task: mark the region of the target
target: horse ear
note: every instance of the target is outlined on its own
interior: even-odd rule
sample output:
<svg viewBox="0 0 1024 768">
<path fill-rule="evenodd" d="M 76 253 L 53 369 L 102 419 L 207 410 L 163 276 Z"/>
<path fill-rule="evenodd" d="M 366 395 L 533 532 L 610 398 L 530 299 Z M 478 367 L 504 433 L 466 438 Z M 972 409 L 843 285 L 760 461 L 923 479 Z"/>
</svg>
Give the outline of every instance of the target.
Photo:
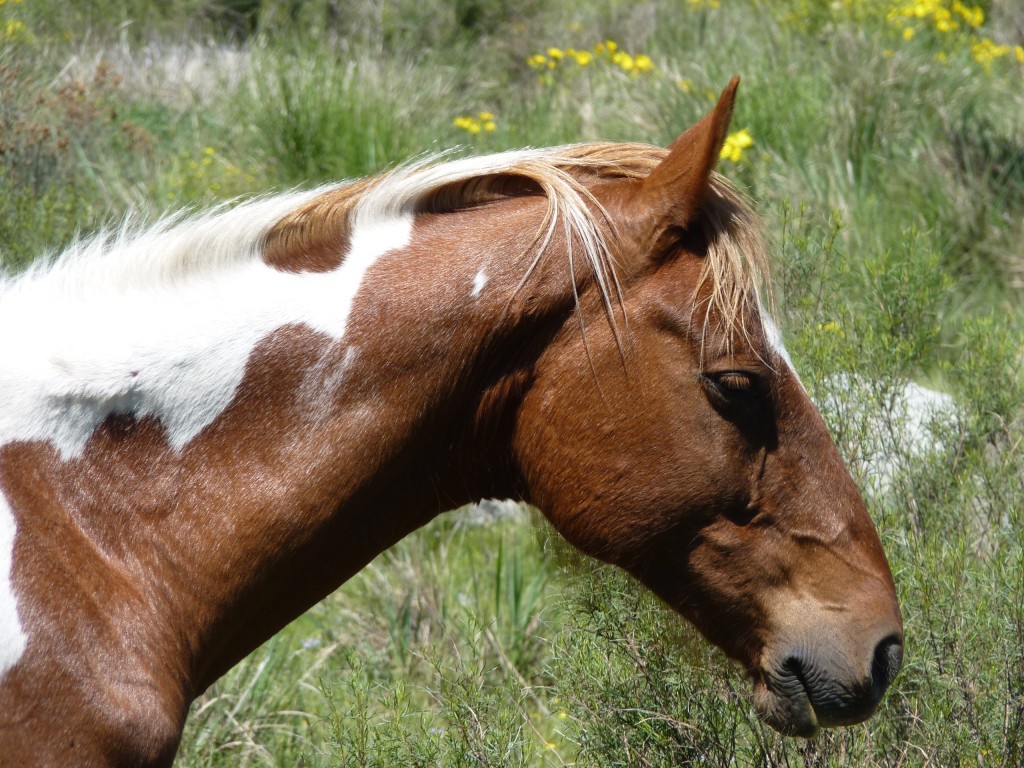
<svg viewBox="0 0 1024 768">
<path fill-rule="evenodd" d="M 722 93 L 715 108 L 697 123 L 688 129 L 670 145 L 668 156 L 653 170 L 640 186 L 637 199 L 639 209 L 655 219 L 657 231 L 663 231 L 670 227 L 685 227 L 699 208 L 708 189 L 710 177 L 722 150 L 733 113 L 739 78 L 735 76 Z"/>
</svg>

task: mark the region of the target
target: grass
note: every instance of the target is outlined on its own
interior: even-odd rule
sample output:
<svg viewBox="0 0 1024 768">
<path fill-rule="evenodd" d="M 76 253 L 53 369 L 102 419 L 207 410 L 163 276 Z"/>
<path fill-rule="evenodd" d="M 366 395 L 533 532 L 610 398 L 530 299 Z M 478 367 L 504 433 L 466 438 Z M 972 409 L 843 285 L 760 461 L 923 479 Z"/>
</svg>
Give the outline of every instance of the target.
<svg viewBox="0 0 1024 768">
<path fill-rule="evenodd" d="M 782 739 L 755 721 L 740 673 L 626 577 L 573 556 L 535 517 L 474 526 L 464 512 L 440 519 L 408 538 L 244 661 L 194 704 L 178 765 L 517 765 L 1020 766 L 1024 761 L 1024 482 L 1022 474 L 1022 292 L 1024 281 L 1024 65 L 1018 55 L 1024 11 L 1010 0 L 982 3 L 983 24 L 949 4 L 895 3 L 888 0 L 597 3 L 370 0 L 348 2 L 255 0 L 56 4 L 54 0 L 0 3 L 0 263 L 10 271 L 134 210 L 144 215 L 379 170 L 417 155 L 461 145 L 469 153 L 600 138 L 667 143 L 704 112 L 733 73 L 744 76 L 734 128 L 748 130 L 755 143 L 721 169 L 754 197 L 776 243 L 776 301 L 790 351 L 869 502 L 895 573 L 905 616 L 908 653 L 904 669 L 875 719 L 804 743 Z M 901 417 L 901 398 L 909 380 L 952 394 L 956 408 L 930 420 L 923 447 Z M 494 130 L 468 131 L 454 120 L 491 112 Z"/>
</svg>

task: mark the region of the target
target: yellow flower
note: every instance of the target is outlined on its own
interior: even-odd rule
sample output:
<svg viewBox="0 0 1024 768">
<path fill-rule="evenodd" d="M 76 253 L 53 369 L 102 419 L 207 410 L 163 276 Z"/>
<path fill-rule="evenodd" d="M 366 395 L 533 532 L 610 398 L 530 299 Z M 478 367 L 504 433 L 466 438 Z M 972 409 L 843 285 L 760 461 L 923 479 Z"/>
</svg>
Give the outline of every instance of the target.
<svg viewBox="0 0 1024 768">
<path fill-rule="evenodd" d="M 496 125 L 493 113 L 482 111 L 477 113 L 477 116 L 468 115 L 455 117 L 452 124 L 470 134 L 475 136 L 481 132 L 492 132 L 496 129 Z"/>
<path fill-rule="evenodd" d="M 926 18 L 935 12 L 938 7 L 936 0 L 918 0 L 904 12 L 908 15 L 922 19 Z"/>
<path fill-rule="evenodd" d="M 612 57 L 612 62 L 627 72 L 634 70 L 635 65 L 633 57 L 624 51 L 617 51 Z"/>
<path fill-rule="evenodd" d="M 592 54 L 588 51 L 577 51 L 575 55 L 575 60 L 579 66 L 587 66 L 592 62 L 593 58 Z"/>
<path fill-rule="evenodd" d="M 634 64 L 637 72 L 644 73 L 652 71 L 654 68 L 653 62 L 650 57 L 644 54 L 642 54 L 635 57 Z"/>
<path fill-rule="evenodd" d="M 984 12 L 982 8 L 977 6 L 968 7 L 959 2 L 952 3 L 952 10 L 963 18 L 964 22 L 972 28 L 979 28 L 984 22 Z"/>
<path fill-rule="evenodd" d="M 478 120 L 470 116 L 460 116 L 453 119 L 453 124 L 457 127 L 468 132 L 472 135 L 478 134 L 481 130 L 482 126 Z"/>
<path fill-rule="evenodd" d="M 212 147 L 208 146 L 203 149 L 204 154 L 208 156 L 212 156 L 216 154 L 216 150 Z"/>
<path fill-rule="evenodd" d="M 532 68 L 541 69 L 548 65 L 548 59 L 542 54 L 535 54 L 527 59 L 527 64 Z"/>
<path fill-rule="evenodd" d="M 990 71 L 991 67 L 993 61 L 1010 53 L 1010 47 L 1005 45 L 999 45 L 989 38 L 983 38 L 971 46 L 972 57 L 981 64 L 986 71 Z"/>
<path fill-rule="evenodd" d="M 609 53 L 614 53 L 619 48 L 618 44 L 611 40 L 605 40 L 604 46 Z"/>
<path fill-rule="evenodd" d="M 1014 54 L 1016 59 L 1018 63 L 1024 64 L 1024 47 L 1018 45 L 1014 47 Z"/>
<path fill-rule="evenodd" d="M 727 136 L 720 154 L 720 157 L 734 162 L 738 162 L 742 159 L 744 150 L 754 145 L 754 141 L 747 129 L 743 129 Z"/>
<path fill-rule="evenodd" d="M 933 16 L 933 22 L 937 31 L 944 33 L 952 32 L 959 29 L 959 25 L 952 16 L 949 10 L 942 8 L 935 10 Z"/>
<path fill-rule="evenodd" d="M 558 48 L 552 47 L 547 49 L 547 54 L 552 60 L 556 61 L 560 60 L 565 56 L 564 52 Z"/>
<path fill-rule="evenodd" d="M 679 78 L 676 82 L 680 89 L 685 93 L 691 93 L 693 90 L 693 84 L 690 80 L 683 78 Z"/>
<path fill-rule="evenodd" d="M 25 24 L 19 20 L 11 19 L 6 22 L 5 29 L 5 36 L 7 40 L 25 40 L 29 38 L 28 32 Z"/>
<path fill-rule="evenodd" d="M 913 27 L 906 27 L 903 31 L 902 36 L 904 40 L 911 40 L 914 36 L 915 33 Z"/>
</svg>

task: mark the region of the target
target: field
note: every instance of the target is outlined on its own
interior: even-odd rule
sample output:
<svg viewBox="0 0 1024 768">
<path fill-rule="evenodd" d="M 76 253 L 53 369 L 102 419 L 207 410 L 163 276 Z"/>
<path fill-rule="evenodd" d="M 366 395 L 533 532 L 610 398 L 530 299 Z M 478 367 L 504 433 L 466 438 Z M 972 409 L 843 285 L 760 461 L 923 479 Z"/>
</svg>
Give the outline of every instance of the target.
<svg viewBox="0 0 1024 768">
<path fill-rule="evenodd" d="M 195 703 L 176 765 L 199 766 L 1024 766 L 1024 47 L 1024 6 L 1015 0 L 963 3 L 944 0 L 565 0 L 204 0 L 76 2 L 0 0 L 0 264 L 10 272 L 128 214 L 150 221 L 167 211 L 373 172 L 426 152 L 458 147 L 464 154 L 604 138 L 666 144 L 705 111 L 734 73 L 743 76 L 731 141 L 719 169 L 751 195 L 773 238 L 775 300 L 788 349 L 869 503 L 892 565 L 904 612 L 907 653 L 904 668 L 873 720 L 805 742 L 783 739 L 755 720 L 743 674 L 625 576 L 577 557 L 548 529 L 538 512 L 502 504 L 450 513 L 406 539 L 236 667 Z"/>
</svg>

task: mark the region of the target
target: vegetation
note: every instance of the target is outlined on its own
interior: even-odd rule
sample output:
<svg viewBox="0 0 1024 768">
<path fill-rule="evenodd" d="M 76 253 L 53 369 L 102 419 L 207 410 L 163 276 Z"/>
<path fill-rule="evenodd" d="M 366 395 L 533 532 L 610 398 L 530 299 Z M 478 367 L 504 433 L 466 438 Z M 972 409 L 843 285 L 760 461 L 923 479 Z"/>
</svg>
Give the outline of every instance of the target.
<svg viewBox="0 0 1024 768">
<path fill-rule="evenodd" d="M 744 76 L 723 171 L 754 197 L 776 241 L 776 302 L 790 351 L 865 493 L 892 563 L 904 611 L 908 652 L 905 667 L 874 720 L 806 743 L 782 739 L 755 721 L 743 675 L 624 575 L 577 558 L 531 513 L 480 526 L 468 512 L 446 516 L 405 540 L 243 662 L 195 704 L 179 757 L 179 765 L 582 766 L 742 765 L 1017 766 L 1024 764 L 1024 465 L 1022 461 L 1024 221 L 1024 8 L 1013 0 L 778 0 L 668 0 L 543 3 L 539 0 L 205 0 L 82 2 L 0 0 L 0 261 L 10 271 L 134 210 L 144 215 L 378 170 L 416 155 L 462 144 L 469 153 L 599 138 L 667 143 L 704 111 L 733 73 Z M 952 396 L 914 421 L 907 398 L 911 380 Z"/>
</svg>

